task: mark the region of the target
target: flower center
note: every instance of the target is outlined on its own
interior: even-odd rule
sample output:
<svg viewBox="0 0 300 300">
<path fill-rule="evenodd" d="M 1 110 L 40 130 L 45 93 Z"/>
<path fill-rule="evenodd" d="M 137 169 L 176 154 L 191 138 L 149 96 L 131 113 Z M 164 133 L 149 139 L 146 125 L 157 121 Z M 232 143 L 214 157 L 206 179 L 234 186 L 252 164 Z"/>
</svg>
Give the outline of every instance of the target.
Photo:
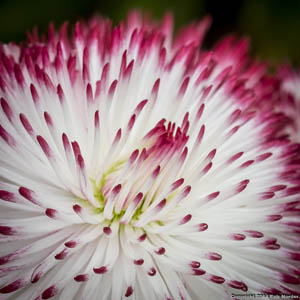
<svg viewBox="0 0 300 300">
<path fill-rule="evenodd" d="M 93 181 L 94 191 L 94 195 L 100 204 L 100 208 L 96 208 L 96 212 L 102 214 L 105 221 L 109 224 L 116 221 L 122 224 L 131 224 L 136 227 L 142 227 L 150 222 L 159 222 L 160 217 L 165 214 L 176 205 L 176 201 L 172 203 L 184 181 L 183 177 L 178 179 L 178 175 L 187 155 L 187 147 L 185 146 L 188 140 L 187 132 L 188 128 L 188 121 L 184 121 L 181 127 L 176 127 L 175 123 L 170 122 L 165 126 L 166 121 L 164 119 L 157 123 L 155 127 L 146 134 L 141 143 L 142 146 L 132 152 L 126 160 L 118 160 L 109 166 L 107 170 L 103 173 L 98 182 Z"/>
</svg>

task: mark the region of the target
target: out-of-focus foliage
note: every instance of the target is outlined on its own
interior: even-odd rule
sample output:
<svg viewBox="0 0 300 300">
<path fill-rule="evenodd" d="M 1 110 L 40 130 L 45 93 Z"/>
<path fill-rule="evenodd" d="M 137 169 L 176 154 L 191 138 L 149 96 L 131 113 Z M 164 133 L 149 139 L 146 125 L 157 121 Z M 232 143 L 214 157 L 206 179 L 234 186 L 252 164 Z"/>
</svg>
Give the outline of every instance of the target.
<svg viewBox="0 0 300 300">
<path fill-rule="evenodd" d="M 289 0 L 285 1 L 281 0 L 253 0 L 245 2 L 239 17 L 238 28 L 240 33 L 246 34 L 250 36 L 255 54 L 262 58 L 267 60 L 274 65 L 278 64 L 283 60 L 288 60 L 298 65 L 300 64 L 300 1 L 295 1 Z"/>
<path fill-rule="evenodd" d="M 254 55 L 267 60 L 274 66 L 283 60 L 289 60 L 296 64 L 300 64 L 300 41 L 299 37 L 300 21 L 300 1 L 286 0 L 232 0 L 228 1 L 210 0 L 105 0 L 50 0 L 46 1 L 36 0 L 0 0 L 0 40 L 4 42 L 25 40 L 25 31 L 37 26 L 40 32 L 45 32 L 50 20 L 59 26 L 65 19 L 73 23 L 79 18 L 87 18 L 95 14 L 100 14 L 110 17 L 116 23 L 125 17 L 129 9 L 138 8 L 146 12 L 150 12 L 154 18 L 159 18 L 167 11 L 173 11 L 177 28 L 191 21 L 201 18 L 205 15 L 210 14 L 214 20 L 212 27 L 206 40 L 206 46 L 210 46 L 222 36 L 229 33 L 235 33 L 241 36 L 250 36 Z"/>
</svg>

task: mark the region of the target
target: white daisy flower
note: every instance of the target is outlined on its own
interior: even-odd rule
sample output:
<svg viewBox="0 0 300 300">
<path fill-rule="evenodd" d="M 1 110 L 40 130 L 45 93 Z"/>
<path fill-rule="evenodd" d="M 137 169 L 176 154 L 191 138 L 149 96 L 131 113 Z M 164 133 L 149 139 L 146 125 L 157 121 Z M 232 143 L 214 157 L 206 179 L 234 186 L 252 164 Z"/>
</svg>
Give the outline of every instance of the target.
<svg viewBox="0 0 300 300">
<path fill-rule="evenodd" d="M 300 147 L 280 135 L 282 128 L 287 118 L 270 110 L 260 110 L 256 96 L 249 81 L 258 75 L 258 70 L 246 67 L 244 42 L 227 44 L 208 52 L 199 49 L 209 20 L 186 27 L 173 41 L 171 16 L 166 16 L 161 25 L 143 21 L 137 13 L 132 13 L 125 22 L 112 29 L 110 20 L 94 19 L 87 24 L 77 23 L 72 37 L 68 38 L 66 24 L 56 33 L 51 26 L 47 39 L 32 34 L 25 45 L 2 45 L 0 63 L 0 93 L 1 101 L 0 122 L 0 177 L 0 299 L 24 300 L 57 299 L 93 300 L 118 299 L 154 300 L 179 299 L 245 299 L 254 293 L 300 295 L 299 201 L 300 197 L 299 155 Z"/>
</svg>

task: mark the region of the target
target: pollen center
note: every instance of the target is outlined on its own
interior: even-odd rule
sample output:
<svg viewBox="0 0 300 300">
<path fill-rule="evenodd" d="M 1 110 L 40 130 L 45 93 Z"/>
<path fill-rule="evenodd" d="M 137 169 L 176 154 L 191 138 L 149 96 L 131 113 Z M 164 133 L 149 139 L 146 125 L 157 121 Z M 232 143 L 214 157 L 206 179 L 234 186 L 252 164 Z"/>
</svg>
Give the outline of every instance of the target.
<svg viewBox="0 0 300 300">
<path fill-rule="evenodd" d="M 150 222 L 159 222 L 159 218 L 163 211 L 165 213 L 175 205 L 170 205 L 173 201 L 184 181 L 184 178 L 177 178 L 179 172 L 184 162 L 187 155 L 187 147 L 185 146 L 188 140 L 186 122 L 180 127 L 176 127 L 175 123 L 170 122 L 165 126 L 166 120 L 161 120 L 156 126 L 145 135 L 141 142 L 142 146 L 132 152 L 125 160 L 120 159 L 111 164 L 98 180 L 98 182 L 92 181 L 94 188 L 94 195 L 100 207 L 96 211 L 103 215 L 104 220 L 109 224 L 116 221 L 122 224 L 130 224 L 137 227 L 141 227 Z"/>
</svg>

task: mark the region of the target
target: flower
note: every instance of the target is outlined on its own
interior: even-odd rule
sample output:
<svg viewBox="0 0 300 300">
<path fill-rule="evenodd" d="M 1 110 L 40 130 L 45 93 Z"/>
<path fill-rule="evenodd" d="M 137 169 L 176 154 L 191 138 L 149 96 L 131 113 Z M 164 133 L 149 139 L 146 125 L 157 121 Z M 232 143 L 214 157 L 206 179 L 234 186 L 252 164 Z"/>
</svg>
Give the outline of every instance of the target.
<svg viewBox="0 0 300 300">
<path fill-rule="evenodd" d="M 95 18 L 87 24 L 77 22 L 71 39 L 64 24 L 57 34 L 51 25 L 47 38 L 39 38 L 36 33 L 31 34 L 24 45 L 2 45 L 0 65 L 1 124 L 0 241 L 0 292 L 5 299 L 134 299 L 142 300 L 167 299 L 245 299 L 246 293 L 300 294 L 299 207 L 299 146 L 281 134 L 283 126 L 287 126 L 286 116 L 263 108 L 264 102 L 255 89 L 262 75 L 262 67 L 248 64 L 246 41 L 227 39 L 210 52 L 199 49 L 210 19 L 185 27 L 173 41 L 171 16 L 167 14 L 161 25 L 143 19 L 136 13 L 131 13 L 126 22 L 112 29 L 110 20 Z"/>
</svg>

